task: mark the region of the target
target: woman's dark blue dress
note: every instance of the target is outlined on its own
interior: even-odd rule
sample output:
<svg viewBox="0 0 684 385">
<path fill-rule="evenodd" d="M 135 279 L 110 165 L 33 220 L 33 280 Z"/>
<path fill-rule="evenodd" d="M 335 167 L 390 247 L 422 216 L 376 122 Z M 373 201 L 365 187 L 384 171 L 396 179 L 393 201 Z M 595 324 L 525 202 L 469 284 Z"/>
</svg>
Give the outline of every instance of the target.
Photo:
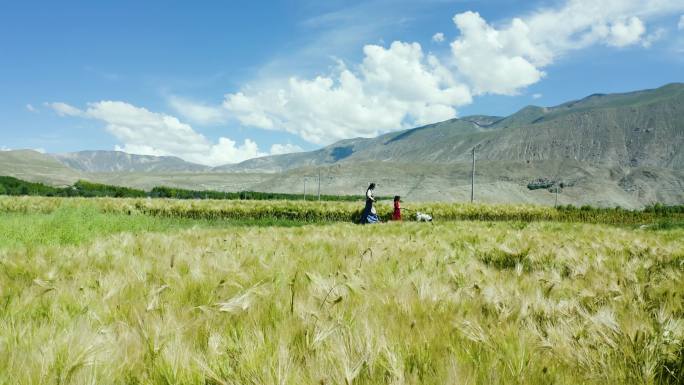
<svg viewBox="0 0 684 385">
<path fill-rule="evenodd" d="M 367 191 L 365 206 L 362 214 L 360 224 L 370 224 L 379 222 L 378 216 L 372 212 L 373 205 L 373 201 Z"/>
</svg>

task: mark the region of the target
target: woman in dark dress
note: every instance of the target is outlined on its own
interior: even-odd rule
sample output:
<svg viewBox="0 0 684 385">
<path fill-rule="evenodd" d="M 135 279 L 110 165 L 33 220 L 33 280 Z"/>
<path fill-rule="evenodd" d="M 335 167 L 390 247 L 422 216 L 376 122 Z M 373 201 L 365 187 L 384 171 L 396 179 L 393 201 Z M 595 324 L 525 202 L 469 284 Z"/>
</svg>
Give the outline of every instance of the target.
<svg viewBox="0 0 684 385">
<path fill-rule="evenodd" d="M 376 187 L 375 183 L 371 183 L 366 191 L 366 196 L 365 207 L 363 211 L 360 223 L 363 224 L 367 224 L 378 223 L 379 221 L 376 211 L 373 205 L 375 201 L 374 192 L 375 187 Z"/>
</svg>

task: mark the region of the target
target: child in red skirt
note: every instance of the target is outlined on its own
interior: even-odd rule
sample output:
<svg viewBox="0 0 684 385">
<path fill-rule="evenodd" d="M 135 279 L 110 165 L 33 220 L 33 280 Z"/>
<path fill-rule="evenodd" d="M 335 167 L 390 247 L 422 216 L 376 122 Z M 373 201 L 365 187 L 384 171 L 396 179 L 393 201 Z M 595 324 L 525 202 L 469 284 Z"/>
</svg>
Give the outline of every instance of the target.
<svg viewBox="0 0 684 385">
<path fill-rule="evenodd" d="M 392 217 L 392 220 L 399 221 L 401 220 L 401 213 L 400 200 L 400 196 L 395 196 L 394 199 L 394 209 Z"/>
</svg>

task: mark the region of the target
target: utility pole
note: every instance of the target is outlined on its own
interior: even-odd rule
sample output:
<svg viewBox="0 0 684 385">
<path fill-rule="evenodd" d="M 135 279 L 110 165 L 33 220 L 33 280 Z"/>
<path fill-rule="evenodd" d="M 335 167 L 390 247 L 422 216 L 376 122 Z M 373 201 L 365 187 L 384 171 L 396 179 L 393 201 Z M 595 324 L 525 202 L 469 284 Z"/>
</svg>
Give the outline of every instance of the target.
<svg viewBox="0 0 684 385">
<path fill-rule="evenodd" d="M 555 186 L 555 202 L 554 207 L 557 207 L 558 205 L 558 186 Z"/>
<path fill-rule="evenodd" d="M 476 146 L 475 145 L 472 149 L 472 163 L 471 182 L 471 203 L 475 202 L 474 201 L 474 192 L 475 172 L 475 150 Z"/>
<path fill-rule="evenodd" d="M 318 172 L 318 200 L 320 203 L 321 199 L 321 171 L 319 167 Z"/>
<path fill-rule="evenodd" d="M 304 177 L 304 189 L 303 200 L 306 201 L 306 185 L 307 179 L 308 178 Z"/>
</svg>

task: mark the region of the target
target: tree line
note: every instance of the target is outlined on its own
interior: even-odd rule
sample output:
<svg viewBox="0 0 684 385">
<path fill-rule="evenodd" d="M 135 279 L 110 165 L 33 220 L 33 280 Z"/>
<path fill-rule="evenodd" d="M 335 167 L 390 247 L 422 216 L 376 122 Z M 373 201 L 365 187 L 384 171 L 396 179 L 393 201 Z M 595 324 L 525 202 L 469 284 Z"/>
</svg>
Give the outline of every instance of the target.
<svg viewBox="0 0 684 385">
<path fill-rule="evenodd" d="M 0 195 L 25 196 L 72 197 L 106 197 L 129 198 L 142 198 L 146 197 L 155 198 L 190 199 L 241 200 L 313 200 L 319 198 L 315 195 L 310 195 L 248 191 L 226 192 L 207 190 L 193 190 L 161 186 L 152 188 L 149 192 L 139 189 L 102 184 L 80 180 L 71 186 L 61 187 L 56 187 L 34 182 L 30 182 L 8 176 L 0 176 Z M 321 200 L 328 201 L 356 201 L 365 199 L 360 195 L 321 195 Z M 388 196 L 380 199 L 390 199 Z"/>
</svg>

